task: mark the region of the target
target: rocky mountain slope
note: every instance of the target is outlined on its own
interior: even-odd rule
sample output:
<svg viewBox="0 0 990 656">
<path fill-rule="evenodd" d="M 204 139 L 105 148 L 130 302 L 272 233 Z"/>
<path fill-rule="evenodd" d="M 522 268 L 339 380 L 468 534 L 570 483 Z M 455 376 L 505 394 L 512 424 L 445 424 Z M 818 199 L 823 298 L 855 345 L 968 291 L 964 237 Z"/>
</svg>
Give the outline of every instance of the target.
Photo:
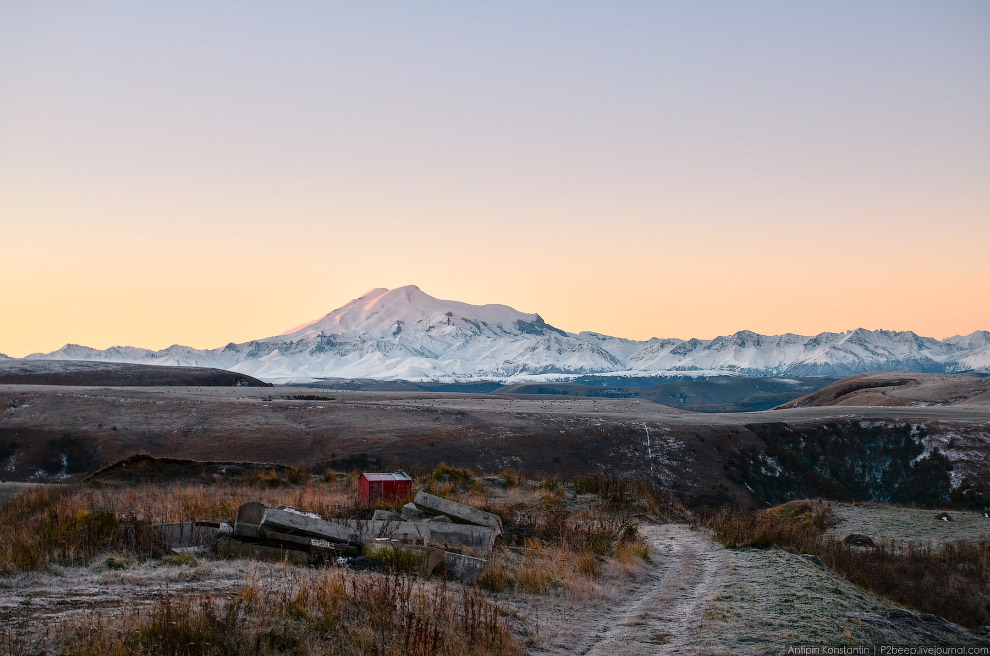
<svg viewBox="0 0 990 656">
<path fill-rule="evenodd" d="M 87 360 L 227 369 L 275 382 L 304 382 L 330 378 L 362 378 L 424 380 L 559 380 L 589 374 L 636 376 L 678 375 L 815 376 L 844 376 L 872 370 L 901 370 L 933 373 L 990 370 L 990 331 L 938 340 L 909 332 L 857 330 L 840 333 L 824 333 L 811 337 L 789 334 L 766 337 L 746 330 L 709 340 L 653 339 L 641 342 L 589 332 L 567 333 L 545 322 L 538 314 L 527 314 L 503 305 L 475 305 L 433 298 L 413 285 L 394 289 L 375 289 L 321 318 L 277 336 L 206 350 L 175 345 L 159 351 L 124 346 L 98 350 L 71 344 L 49 354 L 32 354 L 28 359 Z"/>
</svg>

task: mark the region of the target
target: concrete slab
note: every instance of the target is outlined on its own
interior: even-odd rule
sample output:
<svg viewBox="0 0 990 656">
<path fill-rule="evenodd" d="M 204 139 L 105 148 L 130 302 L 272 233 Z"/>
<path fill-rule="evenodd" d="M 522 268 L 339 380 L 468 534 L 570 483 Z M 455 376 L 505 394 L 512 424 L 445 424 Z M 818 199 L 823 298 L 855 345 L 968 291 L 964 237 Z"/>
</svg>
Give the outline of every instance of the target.
<svg viewBox="0 0 990 656">
<path fill-rule="evenodd" d="M 310 564 L 310 554 L 305 551 L 286 549 L 259 544 L 243 542 L 228 538 L 221 538 L 217 543 L 217 552 L 220 557 L 235 559 L 253 559 L 274 562 L 286 562 L 293 565 L 306 566 Z"/>
<path fill-rule="evenodd" d="M 238 510 L 234 525 L 234 535 L 242 537 L 255 538 L 259 537 L 259 527 L 262 521 L 266 508 L 265 504 L 255 501 L 249 501 L 242 504 Z"/>
<path fill-rule="evenodd" d="M 480 555 L 487 556 L 493 548 L 497 533 L 491 527 L 437 522 L 426 522 L 429 528 L 426 544 L 449 550 L 462 550 L 466 549 Z"/>
<path fill-rule="evenodd" d="M 284 533 L 293 533 L 315 537 L 334 542 L 342 542 L 360 546 L 362 539 L 360 532 L 346 526 L 326 520 L 314 513 L 309 513 L 290 508 L 266 508 L 260 528 L 260 533 L 263 538 L 267 530 Z"/>
<path fill-rule="evenodd" d="M 345 555 L 352 556 L 357 555 L 361 552 L 358 547 L 348 544 L 337 542 L 332 542 L 318 538 L 268 531 L 264 536 L 265 545 L 278 547 L 331 552 L 335 555 Z"/>
<path fill-rule="evenodd" d="M 339 520 L 340 524 L 359 531 L 371 538 L 387 538 L 400 541 L 462 551 L 466 550 L 484 556 L 491 552 L 496 537 L 495 532 L 490 527 L 429 521 L 416 522 L 394 521 L 384 522 L 372 520 Z"/>
<path fill-rule="evenodd" d="M 365 540 L 362 546 L 362 554 L 370 558 L 398 564 L 403 571 L 414 571 L 424 576 L 444 573 L 446 559 L 443 550 L 417 545 L 401 543 L 384 539 L 375 539 Z"/>
<path fill-rule="evenodd" d="M 418 508 L 411 502 L 404 504 L 401 513 L 401 519 L 408 521 L 415 521 L 424 520 L 429 516 Z"/>
<path fill-rule="evenodd" d="M 372 519 L 378 521 L 397 521 L 401 519 L 401 516 L 397 513 L 387 510 L 379 509 L 374 511 Z"/>
<path fill-rule="evenodd" d="M 219 528 L 201 525 L 195 522 L 181 522 L 161 525 L 154 527 L 155 538 L 164 549 L 169 550 L 177 548 L 200 547 L 211 545 L 218 538 Z"/>
<path fill-rule="evenodd" d="M 414 498 L 415 507 L 430 515 L 446 515 L 456 522 L 490 527 L 500 534 L 502 530 L 501 518 L 497 515 L 480 510 L 476 508 L 459 503 L 421 491 Z"/>
<path fill-rule="evenodd" d="M 444 552 L 446 574 L 448 578 L 467 583 L 472 583 L 482 576 L 488 564 L 488 560 L 449 552 Z"/>
<path fill-rule="evenodd" d="M 421 522 L 366 520 L 339 520 L 340 524 L 359 531 L 369 538 L 379 538 L 384 537 L 405 542 L 425 544 L 428 538 L 429 528 L 425 523 Z"/>
</svg>

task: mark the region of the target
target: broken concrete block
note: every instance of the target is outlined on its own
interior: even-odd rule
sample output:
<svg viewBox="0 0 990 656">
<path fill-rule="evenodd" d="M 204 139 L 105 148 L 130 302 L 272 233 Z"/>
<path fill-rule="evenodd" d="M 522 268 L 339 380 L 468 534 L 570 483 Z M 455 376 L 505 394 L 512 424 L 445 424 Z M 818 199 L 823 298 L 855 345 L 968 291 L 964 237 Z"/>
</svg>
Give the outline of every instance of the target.
<svg viewBox="0 0 990 656">
<path fill-rule="evenodd" d="M 366 520 L 339 520 L 339 523 L 345 526 L 362 532 L 366 538 L 380 538 L 384 537 L 389 539 L 422 544 L 426 543 L 429 533 L 429 526 L 421 522 Z"/>
<path fill-rule="evenodd" d="M 462 551 L 466 550 L 481 555 L 487 555 L 491 550 L 495 540 L 495 532 L 490 527 L 429 521 L 419 522 L 385 522 L 370 520 L 338 520 L 341 525 L 360 531 L 368 538 L 383 538 Z"/>
<path fill-rule="evenodd" d="M 310 557 L 307 552 L 263 545 L 254 543 L 249 543 L 227 538 L 221 538 L 217 543 L 217 552 L 220 557 L 236 559 L 254 559 L 275 562 L 286 562 L 293 565 L 304 566 L 309 565 Z"/>
<path fill-rule="evenodd" d="M 276 546 L 291 549 L 308 549 L 314 551 L 330 551 L 337 555 L 358 555 L 360 551 L 359 547 L 339 542 L 332 542 L 323 539 L 306 536 L 294 535 L 271 531 L 267 531 L 264 538 L 266 546 Z"/>
<path fill-rule="evenodd" d="M 447 514 L 455 523 L 464 523 L 490 527 L 500 534 L 502 530 L 501 518 L 497 515 L 420 491 L 415 497 L 414 502 L 417 508 L 431 515 Z"/>
<path fill-rule="evenodd" d="M 436 522 L 424 522 L 429 531 L 426 544 L 442 548 L 446 550 L 462 550 L 467 549 L 481 555 L 486 555 L 491 552 L 496 538 L 495 530 L 486 526 L 481 526 Z"/>
<path fill-rule="evenodd" d="M 242 504 L 238 510 L 234 525 L 234 535 L 239 537 L 254 538 L 259 537 L 259 526 L 262 521 L 266 508 L 264 504 L 254 501 L 250 501 Z"/>
<path fill-rule="evenodd" d="M 436 516 L 430 517 L 426 520 L 432 522 L 451 523 L 452 521 L 449 516 L 443 515 L 438 515 Z"/>
<path fill-rule="evenodd" d="M 267 531 L 271 531 L 300 534 L 332 541 L 360 545 L 362 538 L 360 532 L 340 524 L 328 521 L 314 513 L 309 513 L 290 508 L 267 508 L 260 526 L 260 533 L 263 538 Z"/>
<path fill-rule="evenodd" d="M 382 538 L 370 540 L 365 540 L 362 546 L 362 555 L 385 563 L 403 571 L 415 571 L 424 576 L 443 573 L 446 557 L 442 550 L 416 545 L 399 543 Z"/>
<path fill-rule="evenodd" d="M 488 564 L 488 560 L 449 552 L 444 552 L 446 574 L 448 578 L 460 581 L 466 583 L 471 583 L 478 579 L 484 572 Z"/>
<path fill-rule="evenodd" d="M 396 521 L 401 519 L 401 516 L 393 511 L 379 509 L 374 511 L 372 519 L 376 521 Z"/>
<path fill-rule="evenodd" d="M 173 550 L 177 548 L 202 547 L 210 545 L 217 539 L 219 529 L 209 526 L 203 526 L 196 522 L 184 522 L 160 525 L 153 528 L 155 537 L 161 547 L 167 550 Z"/>
<path fill-rule="evenodd" d="M 401 513 L 401 519 L 409 521 L 417 521 L 426 519 L 428 515 L 418 508 L 411 502 L 404 504 Z"/>
</svg>

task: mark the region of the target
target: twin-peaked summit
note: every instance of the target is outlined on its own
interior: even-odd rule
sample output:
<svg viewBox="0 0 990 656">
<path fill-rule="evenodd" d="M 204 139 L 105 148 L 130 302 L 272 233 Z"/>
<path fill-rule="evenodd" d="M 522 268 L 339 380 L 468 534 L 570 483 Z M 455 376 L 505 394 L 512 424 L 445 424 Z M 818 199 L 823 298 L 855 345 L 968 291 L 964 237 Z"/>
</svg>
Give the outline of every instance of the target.
<svg viewBox="0 0 990 656">
<path fill-rule="evenodd" d="M 548 330 L 564 336 L 564 333 L 544 323 L 539 315 L 522 313 L 506 305 L 473 305 L 456 301 L 441 300 L 424 293 L 414 284 L 391 290 L 383 288 L 374 289 L 320 319 L 283 333 L 283 337 L 300 338 L 320 333 L 329 334 L 364 334 L 379 337 L 399 337 L 405 330 L 407 335 L 418 332 L 434 337 L 464 334 L 498 337 L 534 330 Z"/>
<path fill-rule="evenodd" d="M 990 333 L 984 331 L 939 341 L 907 332 L 857 330 L 809 337 L 791 334 L 767 336 L 745 331 L 709 340 L 652 339 L 642 342 L 587 332 L 567 333 L 546 323 L 538 314 L 526 314 L 504 305 L 477 305 L 438 299 L 411 285 L 394 289 L 377 288 L 319 319 L 276 336 L 210 350 L 173 346 L 160 351 L 116 346 L 103 352 L 71 344 L 50 354 L 34 354 L 28 358 L 95 360 L 225 368 L 276 382 L 325 378 L 382 378 L 419 380 L 514 379 L 539 376 L 562 377 L 590 374 L 666 375 L 847 375 L 881 368 L 931 372 L 990 371 Z"/>
</svg>

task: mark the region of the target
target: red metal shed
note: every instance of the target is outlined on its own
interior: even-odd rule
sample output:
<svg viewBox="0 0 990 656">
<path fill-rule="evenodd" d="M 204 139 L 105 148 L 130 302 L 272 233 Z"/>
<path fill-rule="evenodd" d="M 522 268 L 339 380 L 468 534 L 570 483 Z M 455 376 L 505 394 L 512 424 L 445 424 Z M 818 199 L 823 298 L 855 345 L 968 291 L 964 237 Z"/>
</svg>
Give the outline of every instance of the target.
<svg viewBox="0 0 990 656">
<path fill-rule="evenodd" d="M 366 504 L 376 501 L 384 501 L 388 502 L 411 498 L 411 476 L 400 470 L 393 473 L 362 473 L 358 480 L 358 494 L 360 503 Z"/>
</svg>

